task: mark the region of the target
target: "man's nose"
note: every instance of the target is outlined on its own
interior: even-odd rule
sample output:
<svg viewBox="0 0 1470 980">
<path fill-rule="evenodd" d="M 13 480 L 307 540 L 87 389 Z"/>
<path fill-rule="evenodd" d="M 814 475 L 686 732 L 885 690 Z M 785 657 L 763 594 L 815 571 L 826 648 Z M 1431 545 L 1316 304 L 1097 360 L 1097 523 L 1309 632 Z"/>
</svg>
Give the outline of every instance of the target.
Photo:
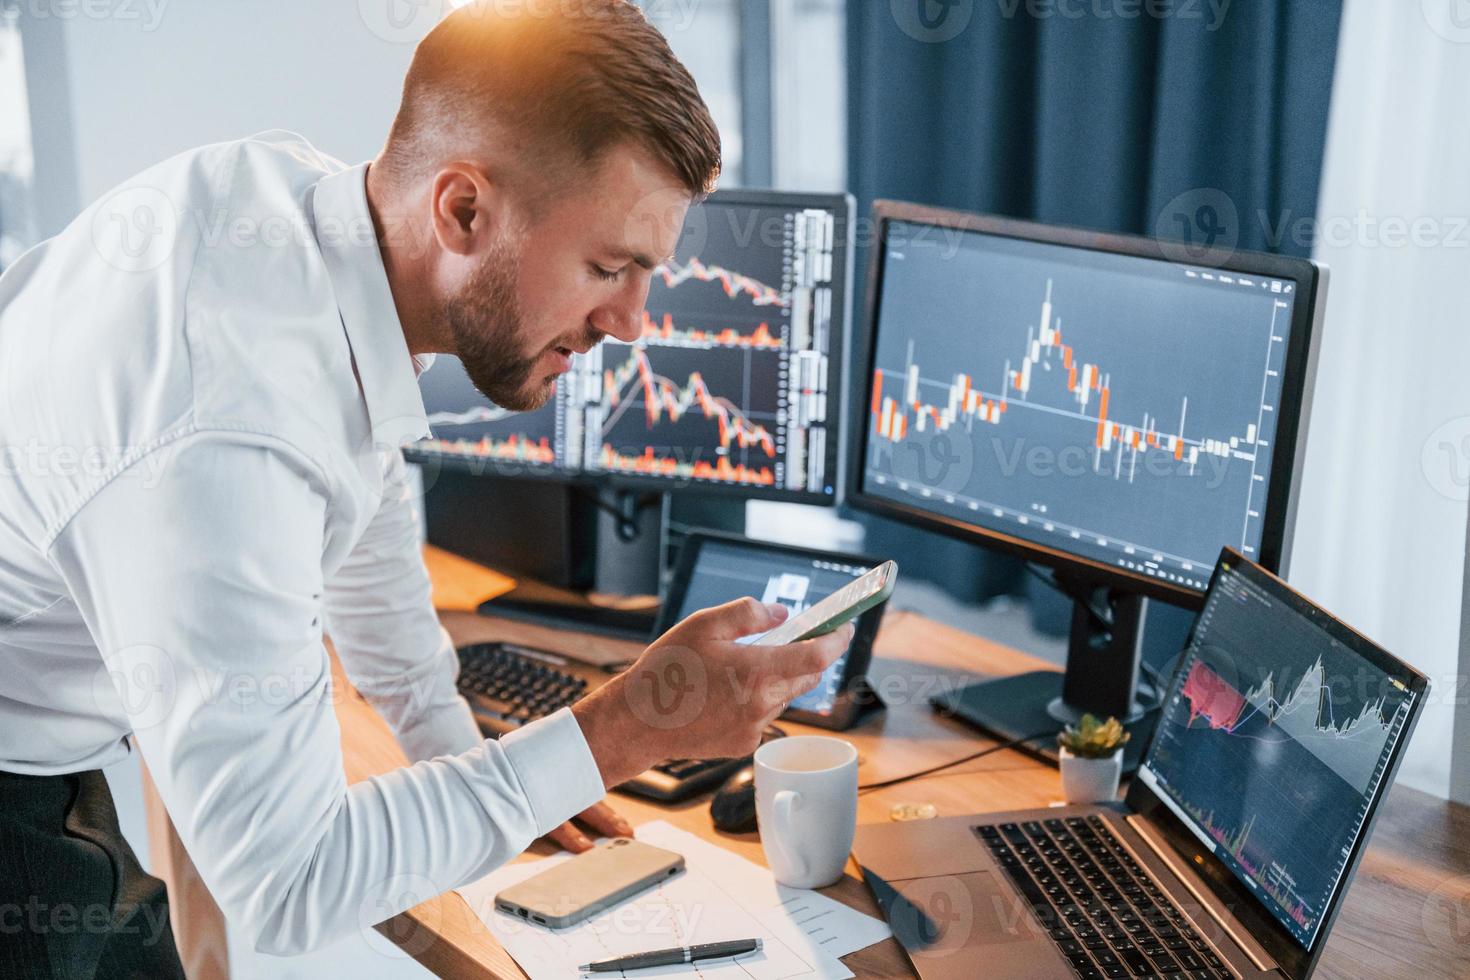
<svg viewBox="0 0 1470 980">
<path fill-rule="evenodd" d="M 595 311 L 591 319 L 595 328 L 625 343 L 634 343 L 641 337 L 643 314 L 648 293 L 648 282 L 629 281 L 625 288 Z"/>
</svg>

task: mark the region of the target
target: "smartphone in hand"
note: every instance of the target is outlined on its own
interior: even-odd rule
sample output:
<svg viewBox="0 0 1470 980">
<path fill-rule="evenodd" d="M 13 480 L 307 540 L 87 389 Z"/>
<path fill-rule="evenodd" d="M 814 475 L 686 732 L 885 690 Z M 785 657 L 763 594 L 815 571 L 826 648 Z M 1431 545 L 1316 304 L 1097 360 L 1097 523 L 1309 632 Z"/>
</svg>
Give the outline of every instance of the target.
<svg viewBox="0 0 1470 980">
<path fill-rule="evenodd" d="M 781 645 L 825 635 L 889 598 L 896 582 L 897 563 L 889 559 L 812 606 L 765 633 L 740 641 L 752 645 Z"/>
</svg>

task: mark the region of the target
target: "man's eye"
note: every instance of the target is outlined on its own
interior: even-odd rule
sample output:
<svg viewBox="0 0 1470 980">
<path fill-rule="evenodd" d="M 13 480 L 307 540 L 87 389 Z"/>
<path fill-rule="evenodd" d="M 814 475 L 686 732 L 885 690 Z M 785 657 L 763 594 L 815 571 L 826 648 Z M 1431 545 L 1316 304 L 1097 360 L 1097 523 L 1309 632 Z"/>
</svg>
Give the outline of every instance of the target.
<svg viewBox="0 0 1470 980">
<path fill-rule="evenodd" d="M 596 264 L 592 264 L 592 269 L 597 277 L 605 281 L 614 281 L 619 278 L 622 270 L 608 270 Z"/>
</svg>

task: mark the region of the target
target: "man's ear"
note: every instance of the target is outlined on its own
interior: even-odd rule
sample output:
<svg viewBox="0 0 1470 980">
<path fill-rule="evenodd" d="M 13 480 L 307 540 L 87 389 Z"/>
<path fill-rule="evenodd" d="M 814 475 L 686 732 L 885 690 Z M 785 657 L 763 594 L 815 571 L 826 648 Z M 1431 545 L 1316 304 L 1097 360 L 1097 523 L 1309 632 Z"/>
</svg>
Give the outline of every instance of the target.
<svg viewBox="0 0 1470 980">
<path fill-rule="evenodd" d="M 507 220 L 505 192 L 493 176 L 475 165 L 465 162 L 448 163 L 436 173 L 430 187 L 431 222 L 434 235 L 441 248 L 452 255 L 469 256 L 485 250 Z"/>
</svg>

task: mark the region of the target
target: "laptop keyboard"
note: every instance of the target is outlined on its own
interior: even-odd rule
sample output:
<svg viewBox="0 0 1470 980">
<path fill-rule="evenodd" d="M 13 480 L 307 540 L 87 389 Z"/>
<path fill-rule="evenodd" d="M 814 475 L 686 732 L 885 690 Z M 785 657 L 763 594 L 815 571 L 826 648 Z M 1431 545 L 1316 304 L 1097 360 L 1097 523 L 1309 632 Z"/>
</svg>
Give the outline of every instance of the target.
<svg viewBox="0 0 1470 980">
<path fill-rule="evenodd" d="M 1123 847 L 1099 816 L 975 826 L 975 831 L 1022 894 L 1045 929 L 1083 980 L 1142 977 L 1199 980 L 1230 980 L 1235 976 L 1146 871 Z"/>
</svg>

